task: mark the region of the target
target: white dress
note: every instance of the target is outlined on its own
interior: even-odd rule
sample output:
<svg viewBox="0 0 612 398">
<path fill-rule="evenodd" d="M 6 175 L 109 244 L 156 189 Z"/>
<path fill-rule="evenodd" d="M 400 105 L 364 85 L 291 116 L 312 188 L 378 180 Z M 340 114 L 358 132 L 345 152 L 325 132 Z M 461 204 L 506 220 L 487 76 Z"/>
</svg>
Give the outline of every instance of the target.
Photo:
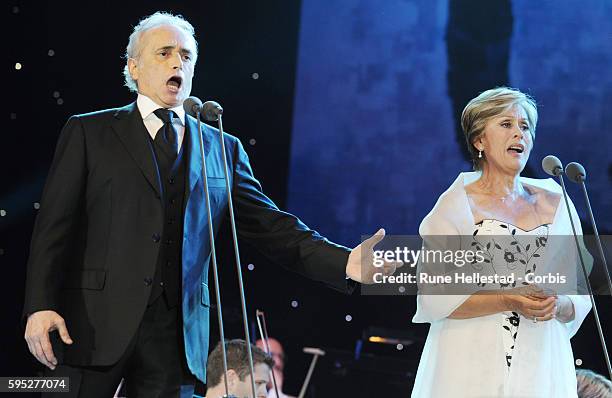
<svg viewBox="0 0 612 398">
<path fill-rule="evenodd" d="M 531 320 L 520 317 L 516 320 L 513 313 L 491 315 L 467 319 L 452 319 L 446 318 L 468 298 L 469 294 L 442 295 L 422 294 L 417 295 L 417 311 L 412 322 L 431 324 L 420 362 L 412 394 L 413 398 L 464 398 L 480 397 L 484 398 L 501 397 L 524 398 L 576 398 L 577 394 L 574 361 L 570 341 L 591 308 L 590 298 L 577 292 L 567 295 L 574 305 L 575 319 L 565 324 L 557 320 L 535 323 Z M 471 247 L 467 239 L 454 241 L 451 236 L 472 236 L 479 226 L 475 225 L 464 187 L 479 178 L 480 173 L 461 173 L 452 185 L 439 199 L 434 208 L 422 222 L 418 232 L 423 238 L 437 236 L 441 247 L 457 244 L 455 249 Z M 545 273 L 556 269 L 557 264 L 570 260 L 577 265 L 578 253 L 573 244 L 551 245 L 540 256 L 536 274 Z M 552 224 L 538 227 L 544 228 L 547 235 L 572 235 L 565 202 L 561 200 L 554 217 Z M 558 193 L 562 190 L 552 179 L 540 180 L 521 178 L 522 183 Z M 544 233 L 543 229 L 522 232 L 518 235 L 536 235 Z M 516 327 L 510 335 L 504 326 L 507 322 Z M 574 207 L 570 202 L 570 207 L 574 220 L 579 220 Z M 486 220 L 487 227 L 493 227 L 494 220 Z M 577 232 L 582 233 L 578 221 Z M 587 261 L 592 262 L 592 258 L 586 255 Z M 482 289 L 494 289 L 493 285 Z"/>
</svg>

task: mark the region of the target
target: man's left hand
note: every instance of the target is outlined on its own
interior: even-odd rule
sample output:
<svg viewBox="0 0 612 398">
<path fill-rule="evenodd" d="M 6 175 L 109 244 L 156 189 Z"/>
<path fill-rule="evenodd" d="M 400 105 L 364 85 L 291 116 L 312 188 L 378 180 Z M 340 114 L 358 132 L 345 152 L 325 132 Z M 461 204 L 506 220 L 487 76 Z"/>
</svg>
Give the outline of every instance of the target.
<svg viewBox="0 0 612 398">
<path fill-rule="evenodd" d="M 346 269 L 346 273 L 348 277 L 355 281 L 366 284 L 370 284 L 374 283 L 374 274 L 379 273 L 386 275 L 392 275 L 395 271 L 397 267 L 401 267 L 404 263 L 400 262 L 389 262 L 385 261 L 383 267 L 374 267 L 374 261 L 373 247 L 383 239 L 385 235 L 385 230 L 381 228 L 372 236 L 353 249 L 349 256 Z"/>
</svg>

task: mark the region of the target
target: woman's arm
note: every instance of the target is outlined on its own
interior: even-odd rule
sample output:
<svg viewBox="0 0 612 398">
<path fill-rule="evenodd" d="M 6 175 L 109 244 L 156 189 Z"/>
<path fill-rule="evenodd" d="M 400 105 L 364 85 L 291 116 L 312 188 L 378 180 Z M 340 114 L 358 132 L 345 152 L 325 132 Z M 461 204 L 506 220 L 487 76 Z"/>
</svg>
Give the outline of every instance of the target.
<svg viewBox="0 0 612 398">
<path fill-rule="evenodd" d="M 512 311 L 517 312 L 527 318 L 533 319 L 536 316 L 538 321 L 545 321 L 554 318 L 557 311 L 557 296 L 548 296 L 536 288 L 527 287 L 508 290 L 483 290 L 475 293 L 466 300 L 454 311 L 447 317 L 451 319 L 466 319 L 489 315 L 506 311 Z"/>
<path fill-rule="evenodd" d="M 447 317 L 451 319 L 466 319 L 489 315 L 505 311 L 507 310 L 501 295 L 496 291 L 480 291 L 474 294 L 473 294 L 466 300 L 454 311 Z"/>
</svg>

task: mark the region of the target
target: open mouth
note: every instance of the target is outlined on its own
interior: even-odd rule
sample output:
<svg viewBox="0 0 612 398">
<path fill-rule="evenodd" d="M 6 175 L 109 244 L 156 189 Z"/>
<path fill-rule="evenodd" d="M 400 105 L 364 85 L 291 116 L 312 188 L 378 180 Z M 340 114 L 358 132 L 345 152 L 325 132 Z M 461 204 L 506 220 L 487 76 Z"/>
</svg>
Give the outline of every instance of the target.
<svg viewBox="0 0 612 398">
<path fill-rule="evenodd" d="M 168 88 L 173 92 L 178 92 L 182 84 L 182 78 L 179 76 L 172 76 L 172 77 L 168 79 L 167 83 L 166 83 Z"/>
<path fill-rule="evenodd" d="M 514 144 L 509 147 L 508 147 L 507 151 L 514 154 L 521 154 L 523 153 L 525 149 L 523 145 L 519 144 Z"/>
</svg>

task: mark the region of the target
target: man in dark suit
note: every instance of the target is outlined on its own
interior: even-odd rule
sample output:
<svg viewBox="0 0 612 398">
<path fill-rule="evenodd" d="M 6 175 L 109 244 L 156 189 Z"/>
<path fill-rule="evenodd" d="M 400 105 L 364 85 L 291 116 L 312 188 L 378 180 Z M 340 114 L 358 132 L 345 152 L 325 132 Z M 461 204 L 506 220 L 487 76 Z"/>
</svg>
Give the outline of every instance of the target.
<svg viewBox="0 0 612 398">
<path fill-rule="evenodd" d="M 189 95 L 198 52 L 192 26 L 181 17 L 159 12 L 142 20 L 131 35 L 126 53 L 126 85 L 139 94 L 137 100 L 128 106 L 70 117 L 61 134 L 44 191 L 34 230 L 28 264 L 24 315 L 27 319 L 25 338 L 32 354 L 46 367 L 48 376 L 71 376 L 71 395 L 82 397 L 110 397 L 123 376 L 129 397 L 169 397 L 192 392 L 195 379 L 206 381 L 205 365 L 208 351 L 209 307 L 208 270 L 210 251 L 198 133 L 203 136 L 214 233 L 218 229 L 228 208 L 218 131 L 206 125 L 199 133 L 195 119 L 184 113 L 182 103 Z M 281 211 L 265 196 L 252 173 L 246 153 L 237 138 L 224 135 L 238 233 L 276 263 L 291 265 L 295 271 L 342 291 L 349 291 L 347 276 L 355 281 L 370 281 L 375 269 L 360 265 L 371 264 L 371 247 L 385 235 L 383 230 L 351 251 L 332 243 L 304 225 L 295 216 Z M 57 330 L 60 338 L 53 342 L 48 333 Z M 392 272 L 395 264 L 390 264 L 386 273 Z"/>
</svg>

